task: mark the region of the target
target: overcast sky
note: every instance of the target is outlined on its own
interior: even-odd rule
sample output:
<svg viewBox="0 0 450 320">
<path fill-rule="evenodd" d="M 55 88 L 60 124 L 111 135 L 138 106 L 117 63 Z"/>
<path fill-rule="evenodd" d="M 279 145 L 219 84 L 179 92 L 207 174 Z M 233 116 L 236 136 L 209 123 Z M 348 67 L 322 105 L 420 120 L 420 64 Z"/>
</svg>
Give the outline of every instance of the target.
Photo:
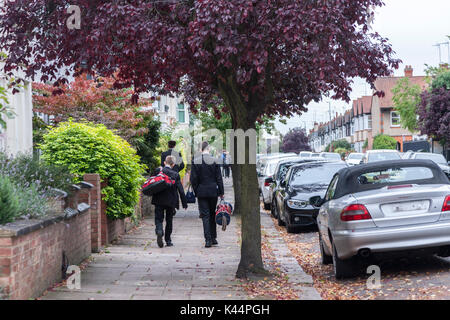
<svg viewBox="0 0 450 320">
<path fill-rule="evenodd" d="M 415 75 L 424 75 L 425 64 L 436 66 L 439 64 L 439 51 L 435 44 L 450 41 L 446 36 L 450 34 L 450 0 L 385 0 L 385 6 L 377 9 L 373 29 L 389 39 L 397 55 L 403 62 L 395 73 L 396 77 L 403 75 L 405 65 L 412 65 Z M 299 127 L 305 127 L 311 129 L 314 121 L 329 121 L 329 100 L 325 99 L 319 103 L 313 103 L 308 106 L 309 111 L 305 114 L 287 119 L 288 123 L 284 125 L 278 122 L 276 126 L 281 133 L 286 133 L 290 128 Z M 361 79 L 355 83 L 351 99 L 371 94 L 370 87 Z M 349 107 L 345 102 L 331 101 L 331 107 L 333 115 L 337 112 L 341 113 Z M 441 46 L 442 62 L 449 62 L 448 45 Z"/>
</svg>

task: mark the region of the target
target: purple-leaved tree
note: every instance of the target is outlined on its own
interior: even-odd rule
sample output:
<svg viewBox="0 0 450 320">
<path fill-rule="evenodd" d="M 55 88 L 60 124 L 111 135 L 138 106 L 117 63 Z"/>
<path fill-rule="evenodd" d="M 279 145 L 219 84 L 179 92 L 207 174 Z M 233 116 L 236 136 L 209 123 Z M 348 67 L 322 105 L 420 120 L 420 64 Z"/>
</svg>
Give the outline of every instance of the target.
<svg viewBox="0 0 450 320">
<path fill-rule="evenodd" d="M 213 97 L 219 96 L 232 118 L 233 129 L 255 129 L 255 124 L 263 114 L 289 116 L 305 112 L 308 102 L 320 100 L 323 94 L 331 92 L 332 98 L 348 100 L 353 78 L 360 77 L 372 84 L 378 76 L 387 76 L 399 63 L 386 39 L 371 30 L 369 24 L 373 17 L 372 8 L 384 5 L 382 0 L 183 0 L 176 1 L 146 0 L 6 0 L 1 10 L 0 30 L 0 49 L 9 53 L 4 70 L 9 72 L 18 67 L 25 67 L 28 77 L 42 73 L 42 80 L 66 81 L 71 69 L 79 70 L 82 66 L 106 77 L 118 72 L 116 88 L 134 86 L 136 93 L 156 89 L 162 92 L 183 93 L 193 112 L 197 112 L 197 101 L 205 105 Z M 261 250 L 260 211 L 257 179 L 255 165 L 248 162 L 242 165 L 232 165 L 237 205 L 242 217 L 242 237 L 241 258 L 237 274 L 244 277 L 247 273 L 264 271 Z M 70 4 L 79 6 L 81 14 L 81 29 L 69 29 L 66 22 L 70 15 L 66 12 Z M 247 158 L 249 147 L 247 142 L 246 148 Z M 69 70 L 61 75 L 61 70 Z"/>
<path fill-rule="evenodd" d="M 281 149 L 286 153 L 291 152 L 299 153 L 302 151 L 311 151 L 311 147 L 309 145 L 309 141 L 304 129 L 300 128 L 294 128 L 289 131 L 283 138 Z"/>
</svg>

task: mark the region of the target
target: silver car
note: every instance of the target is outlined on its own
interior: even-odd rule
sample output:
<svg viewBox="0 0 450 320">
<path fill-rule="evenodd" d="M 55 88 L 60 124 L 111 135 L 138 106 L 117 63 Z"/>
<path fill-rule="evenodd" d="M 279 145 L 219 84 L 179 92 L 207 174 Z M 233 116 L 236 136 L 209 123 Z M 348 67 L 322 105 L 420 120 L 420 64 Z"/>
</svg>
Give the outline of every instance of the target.
<svg viewBox="0 0 450 320">
<path fill-rule="evenodd" d="M 327 190 L 325 198 L 312 197 L 309 202 L 320 209 L 317 219 L 319 230 L 319 242 L 323 264 L 333 264 L 336 278 L 352 277 L 361 260 L 381 257 L 388 253 L 396 253 L 424 251 L 442 256 L 450 256 L 450 182 L 438 165 L 429 160 L 401 160 L 399 161 L 385 161 L 342 169 L 334 176 Z"/>
</svg>

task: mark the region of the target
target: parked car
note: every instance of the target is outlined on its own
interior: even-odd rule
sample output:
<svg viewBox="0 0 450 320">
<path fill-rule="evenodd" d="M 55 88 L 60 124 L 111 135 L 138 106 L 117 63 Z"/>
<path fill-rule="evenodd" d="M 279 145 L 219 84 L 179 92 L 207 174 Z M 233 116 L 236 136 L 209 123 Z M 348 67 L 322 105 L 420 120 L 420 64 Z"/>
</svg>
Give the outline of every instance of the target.
<svg viewBox="0 0 450 320">
<path fill-rule="evenodd" d="M 298 157 L 294 158 L 289 158 L 283 159 L 279 161 L 276 167 L 273 175 L 266 178 L 264 182 L 264 186 L 263 190 L 267 187 L 267 193 L 263 192 L 263 197 L 264 208 L 270 208 L 271 212 L 274 217 L 278 217 L 277 216 L 274 210 L 275 195 L 279 188 L 281 181 L 285 179 L 287 171 L 292 165 L 321 160 L 319 159 L 311 159 L 313 158 L 306 159 Z"/>
<path fill-rule="evenodd" d="M 364 154 L 362 153 L 351 153 L 347 156 L 346 161 L 346 163 L 351 166 L 355 165 L 359 165 L 361 162 L 364 156 Z"/>
<path fill-rule="evenodd" d="M 285 225 L 289 233 L 295 232 L 299 227 L 314 226 L 316 223 L 316 219 L 319 209 L 309 204 L 309 198 L 313 196 L 324 196 L 329 183 L 336 172 L 348 165 L 344 162 L 336 162 L 320 161 L 301 164 L 290 167 L 276 194 L 276 200 L 274 203 L 279 226 Z"/>
<path fill-rule="evenodd" d="M 399 160 L 403 158 L 401 156 L 400 154 L 397 150 L 368 150 L 364 155 L 363 159 L 362 159 L 361 163 L 371 163 L 381 161 L 395 160 Z"/>
<path fill-rule="evenodd" d="M 258 175 L 259 190 L 261 195 L 265 210 L 270 210 L 270 205 L 272 203 L 266 200 L 269 196 L 269 185 L 270 184 L 266 183 L 266 178 L 271 177 L 273 176 L 276 168 L 279 162 L 284 159 L 298 159 L 297 155 L 294 157 L 290 157 L 274 158 L 270 159 L 266 162 L 265 166 L 262 170 Z"/>
<path fill-rule="evenodd" d="M 443 170 L 446 175 L 450 178 L 450 167 L 444 156 L 441 154 L 432 153 L 418 152 L 414 152 L 410 155 L 409 159 L 428 159 L 434 162 Z"/>
<path fill-rule="evenodd" d="M 311 158 L 311 157 L 313 153 L 308 151 L 303 151 L 299 153 L 299 157 L 304 158 Z"/>
<path fill-rule="evenodd" d="M 323 158 L 330 161 L 342 161 L 341 155 L 337 153 L 327 152 L 323 152 L 318 155 L 322 158 Z"/>
<path fill-rule="evenodd" d="M 450 182 L 438 165 L 429 160 L 392 160 L 345 168 L 335 174 L 324 196 L 310 197 L 309 202 L 320 209 L 317 219 L 322 264 L 333 264 L 336 278 L 343 278 L 353 276 L 360 259 L 379 258 L 388 253 L 399 253 L 419 249 L 443 256 L 450 256 Z"/>
<path fill-rule="evenodd" d="M 277 154 L 272 154 L 264 155 L 260 156 L 256 164 L 257 173 L 259 174 L 263 172 L 264 171 L 268 161 L 270 161 L 274 159 L 280 159 L 288 157 L 297 157 L 297 154 L 295 153 L 275 153 Z"/>
<path fill-rule="evenodd" d="M 320 155 L 320 153 L 313 153 L 311 156 L 311 158 L 321 158 Z"/>
</svg>

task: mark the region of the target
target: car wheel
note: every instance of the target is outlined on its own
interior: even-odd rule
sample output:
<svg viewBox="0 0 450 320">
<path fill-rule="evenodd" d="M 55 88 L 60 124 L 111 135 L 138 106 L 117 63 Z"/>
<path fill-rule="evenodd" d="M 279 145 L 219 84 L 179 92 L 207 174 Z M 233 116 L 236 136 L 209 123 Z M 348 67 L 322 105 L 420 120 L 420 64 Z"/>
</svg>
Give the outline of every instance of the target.
<svg viewBox="0 0 450 320">
<path fill-rule="evenodd" d="M 277 211 L 276 207 L 275 200 L 273 200 L 271 206 L 271 213 L 274 218 L 277 218 Z"/>
<path fill-rule="evenodd" d="M 281 212 L 278 212 L 277 218 L 278 222 L 278 226 L 283 226 L 286 224 L 282 221 L 281 216 Z"/>
<path fill-rule="evenodd" d="M 333 252 L 332 259 L 333 261 L 334 271 L 336 279 L 341 279 L 348 278 L 353 276 L 355 272 L 354 270 L 356 266 L 355 266 L 353 258 L 349 259 L 343 260 L 338 257 L 336 248 L 333 242 Z"/>
<path fill-rule="evenodd" d="M 319 231 L 319 243 L 321 256 L 321 260 L 322 264 L 327 265 L 332 264 L 333 262 L 333 257 L 327 254 L 326 253 L 324 249 L 323 239 L 322 238 Z"/>
</svg>

